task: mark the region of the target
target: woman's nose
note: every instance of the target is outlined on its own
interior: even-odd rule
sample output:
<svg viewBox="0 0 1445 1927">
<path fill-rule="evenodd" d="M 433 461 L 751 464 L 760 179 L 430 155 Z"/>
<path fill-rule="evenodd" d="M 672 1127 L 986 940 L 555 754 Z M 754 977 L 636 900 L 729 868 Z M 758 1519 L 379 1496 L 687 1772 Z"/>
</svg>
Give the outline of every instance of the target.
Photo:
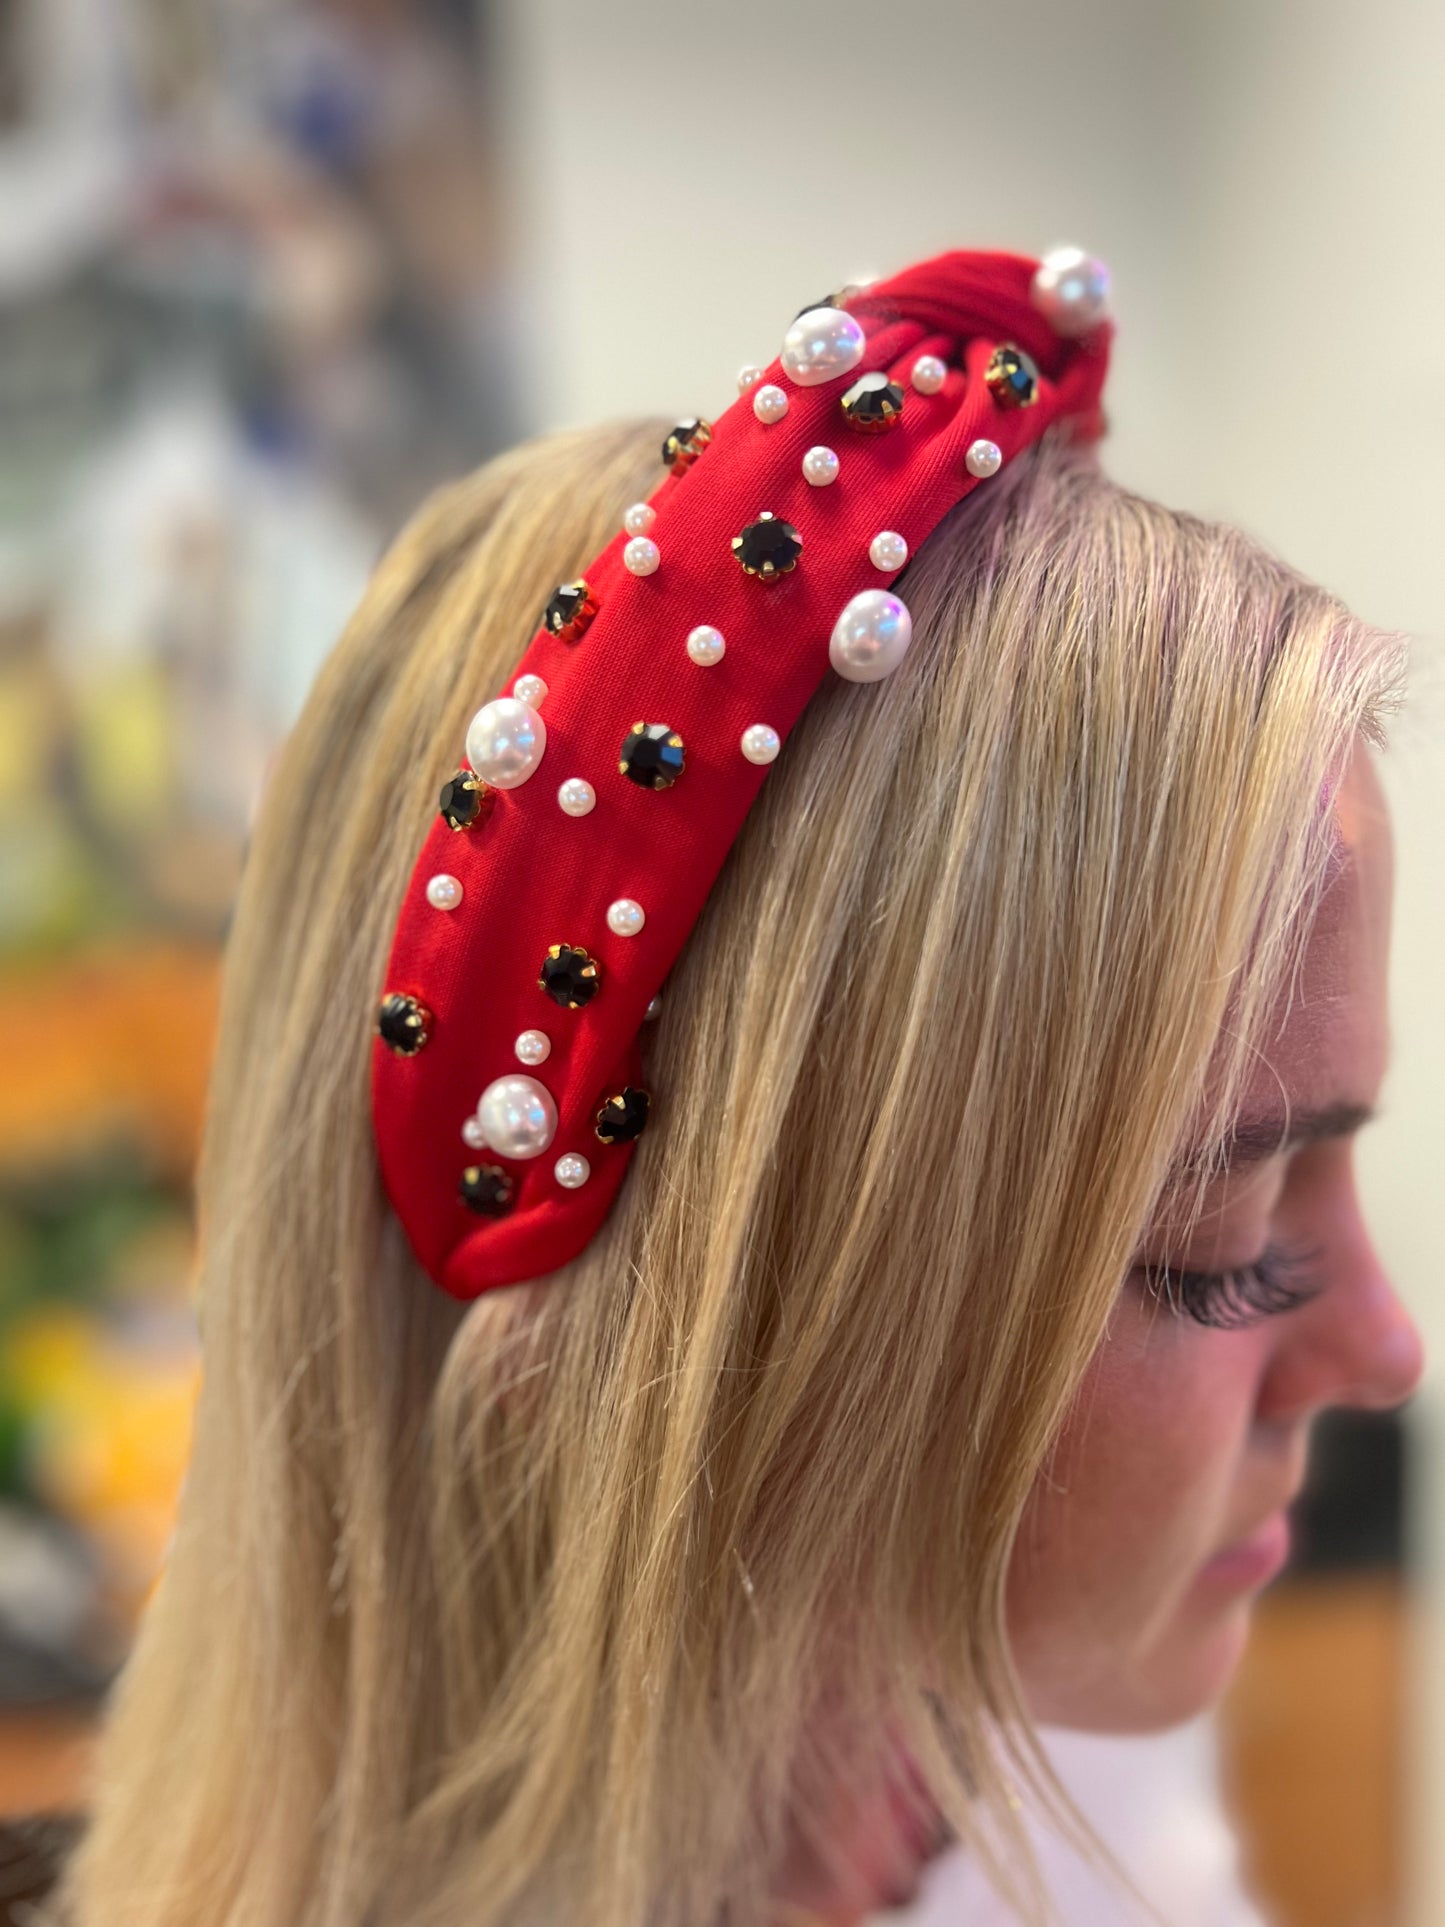
<svg viewBox="0 0 1445 1927">
<path fill-rule="evenodd" d="M 1425 1366 L 1421 1334 L 1368 1241 L 1364 1240 L 1354 1262 L 1335 1276 L 1315 1300 L 1281 1320 L 1280 1343 L 1272 1359 L 1261 1394 L 1261 1416 L 1296 1418 L 1333 1406 L 1386 1410 L 1405 1402 L 1417 1388 Z"/>
</svg>

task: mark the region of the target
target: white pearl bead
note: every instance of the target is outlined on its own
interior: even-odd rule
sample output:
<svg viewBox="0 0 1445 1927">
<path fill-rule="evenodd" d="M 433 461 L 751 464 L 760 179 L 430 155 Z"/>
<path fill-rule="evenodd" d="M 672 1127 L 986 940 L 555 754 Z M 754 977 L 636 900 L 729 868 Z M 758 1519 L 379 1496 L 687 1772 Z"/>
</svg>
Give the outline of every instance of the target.
<svg viewBox="0 0 1445 1927">
<path fill-rule="evenodd" d="M 744 731 L 740 740 L 741 751 L 745 758 L 754 764 L 765 765 L 775 760 L 780 748 L 780 738 L 777 731 L 769 725 L 758 723 L 750 726 Z"/>
<path fill-rule="evenodd" d="M 656 511 L 650 503 L 642 501 L 633 504 L 626 510 L 623 520 L 624 529 L 630 536 L 646 535 L 651 530 L 656 518 Z"/>
<path fill-rule="evenodd" d="M 489 1083 L 478 1104 L 477 1115 L 486 1145 L 499 1155 L 522 1160 L 542 1154 L 552 1142 L 558 1123 L 557 1107 L 549 1091 L 534 1078 L 513 1073 Z"/>
<path fill-rule="evenodd" d="M 1074 338 L 1087 332 L 1108 316 L 1110 277 L 1106 264 L 1076 246 L 1062 246 L 1045 253 L 1031 281 L 1030 296 L 1032 303 L 1061 337 Z"/>
<path fill-rule="evenodd" d="M 737 379 L 738 393 L 743 394 L 762 379 L 763 371 L 760 367 L 750 364 L 745 364 L 739 369 Z"/>
<path fill-rule="evenodd" d="M 965 464 L 970 474 L 980 478 L 987 478 L 997 472 L 1002 462 L 1002 455 L 997 443 L 981 437 L 973 442 L 966 453 Z"/>
<path fill-rule="evenodd" d="M 654 1021 L 660 1016 L 662 1008 L 662 1000 L 661 993 L 656 993 L 650 1000 L 644 1013 L 644 1021 Z"/>
<path fill-rule="evenodd" d="M 610 929 L 616 934 L 622 936 L 634 936 L 644 927 L 645 913 L 642 907 L 636 900 L 624 898 L 615 900 L 608 908 L 607 921 Z"/>
<path fill-rule="evenodd" d="M 777 384 L 767 383 L 758 388 L 754 396 L 753 407 L 756 416 L 762 423 L 771 424 L 783 419 L 788 409 L 788 396 Z"/>
<path fill-rule="evenodd" d="M 870 544 L 869 555 L 873 565 L 881 571 L 895 572 L 901 569 L 907 561 L 909 552 L 906 540 L 894 530 L 884 530 L 875 535 Z"/>
<path fill-rule="evenodd" d="M 559 1184 L 568 1189 L 575 1189 L 586 1183 L 590 1175 L 590 1164 L 587 1158 L 579 1153 L 565 1153 L 558 1158 L 554 1167 L 554 1173 Z"/>
<path fill-rule="evenodd" d="M 660 562 L 660 552 L 657 545 L 651 538 L 644 535 L 635 537 L 626 544 L 623 553 L 624 566 L 635 575 L 646 576 L 656 572 Z"/>
<path fill-rule="evenodd" d="M 470 1148 L 478 1150 L 487 1148 L 486 1141 L 479 1116 L 471 1115 L 464 1122 L 461 1129 L 461 1134 L 464 1141 Z"/>
<path fill-rule="evenodd" d="M 548 686 L 544 679 L 534 673 L 519 676 L 513 686 L 512 694 L 515 699 L 527 704 L 533 708 L 539 708 L 548 691 Z"/>
<path fill-rule="evenodd" d="M 687 652 L 692 661 L 703 666 L 711 666 L 721 659 L 725 651 L 725 642 L 722 634 L 715 626 L 704 624 L 696 627 L 689 633 L 686 644 Z"/>
<path fill-rule="evenodd" d="M 484 705 L 473 718 L 466 735 L 466 756 L 474 772 L 493 787 L 512 790 L 527 781 L 542 761 L 546 743 L 546 726 L 539 712 L 529 704 L 513 697 L 500 697 Z"/>
<path fill-rule="evenodd" d="M 785 334 L 781 356 L 784 372 L 801 387 L 818 385 L 851 371 L 862 358 L 866 343 L 862 326 L 844 310 L 824 307 L 807 311 L 795 319 Z"/>
<path fill-rule="evenodd" d="M 532 1066 L 541 1065 L 549 1056 L 552 1048 L 550 1039 L 545 1032 L 535 1029 L 528 1029 L 520 1034 L 515 1041 L 514 1050 L 519 1061 Z"/>
<path fill-rule="evenodd" d="M 590 813 L 595 806 L 596 794 L 592 785 L 580 777 L 573 777 L 564 781 L 558 789 L 558 802 L 563 811 L 573 817 L 581 817 Z"/>
<path fill-rule="evenodd" d="M 443 873 L 432 876 L 426 886 L 427 900 L 434 908 L 445 911 L 454 910 L 462 901 L 463 889 L 459 879 L 452 875 Z"/>
<path fill-rule="evenodd" d="M 824 445 L 816 445 L 807 451 L 802 460 L 802 471 L 806 480 L 815 487 L 827 486 L 837 479 L 840 465 L 838 456 L 834 450 Z"/>
<path fill-rule="evenodd" d="M 923 355 L 915 362 L 911 374 L 911 383 L 916 391 L 925 395 L 935 395 L 943 386 L 947 373 L 947 366 L 941 358 L 935 355 Z"/>
<path fill-rule="evenodd" d="M 878 681 L 898 666 L 911 642 L 911 616 L 904 602 L 889 590 L 875 589 L 861 592 L 850 600 L 836 621 L 829 644 L 830 662 L 839 675 L 852 682 Z"/>
</svg>

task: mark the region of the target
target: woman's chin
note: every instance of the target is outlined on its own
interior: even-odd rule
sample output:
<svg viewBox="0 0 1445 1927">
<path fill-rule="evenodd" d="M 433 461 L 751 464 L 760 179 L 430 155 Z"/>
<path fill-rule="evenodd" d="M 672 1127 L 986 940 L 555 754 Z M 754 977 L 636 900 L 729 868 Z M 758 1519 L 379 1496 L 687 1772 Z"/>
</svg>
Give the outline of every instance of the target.
<svg viewBox="0 0 1445 1927">
<path fill-rule="evenodd" d="M 1025 1679 L 1025 1695 L 1031 1715 L 1039 1724 L 1091 1732 L 1139 1735 L 1167 1730 L 1200 1716 L 1219 1700 L 1230 1684 L 1249 1638 L 1251 1598 L 1240 1598 L 1202 1618 L 1176 1622 L 1168 1634 L 1116 1670 L 1103 1673 L 1087 1683 L 1055 1680 L 1033 1693 Z"/>
</svg>

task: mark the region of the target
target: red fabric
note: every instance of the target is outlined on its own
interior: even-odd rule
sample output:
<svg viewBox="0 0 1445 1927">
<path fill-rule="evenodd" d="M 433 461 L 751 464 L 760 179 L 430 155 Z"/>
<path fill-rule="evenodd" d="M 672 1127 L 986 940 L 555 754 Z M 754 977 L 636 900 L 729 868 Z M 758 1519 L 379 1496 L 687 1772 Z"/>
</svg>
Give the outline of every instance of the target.
<svg viewBox="0 0 1445 1927">
<path fill-rule="evenodd" d="M 584 573 L 601 606 L 575 644 L 539 631 L 514 670 L 545 679 L 543 762 L 522 786 L 498 793 L 489 821 L 458 833 L 434 817 L 403 900 L 383 991 L 414 994 L 434 1015 L 430 1042 L 411 1059 L 374 1045 L 373 1112 L 383 1183 L 423 1267 L 457 1298 L 549 1273 L 581 1252 L 606 1216 L 635 1147 L 601 1143 L 592 1126 L 598 1104 L 625 1083 L 646 1087 L 637 1043 L 648 1001 L 663 985 L 768 769 L 745 760 L 738 741 L 749 724 L 770 723 L 783 739 L 830 668 L 828 643 L 836 617 L 854 593 L 890 582 L 869 560 L 869 540 L 882 528 L 901 532 L 913 555 L 948 509 L 976 486 L 963 457 L 977 436 L 997 442 L 1005 460 L 1065 415 L 1089 438 L 1104 431 L 1099 404 L 1113 328 L 1105 321 L 1077 342 L 1059 338 L 1028 299 L 1036 260 L 1004 253 L 954 252 L 914 266 L 848 301 L 868 340 L 858 368 L 813 388 L 794 385 L 776 360 L 763 374 L 789 395 L 787 416 L 770 426 L 755 419 L 751 389 L 715 418 L 713 443 L 681 477 L 665 476 L 652 497 L 661 567 L 647 578 L 624 569 L 622 529 Z M 467 1149 L 460 1129 L 491 1080 L 511 1073 L 536 1077 L 554 1096 L 561 1120 L 553 1143 L 541 1157 L 514 1161 Z M 685 741 L 686 769 L 671 788 L 653 793 L 634 784 L 617 767 L 622 739 L 636 720 L 668 723 Z M 804 544 L 796 569 L 771 583 L 745 575 L 731 553 L 731 538 L 767 509 L 797 526 Z M 851 431 L 837 404 L 859 373 L 881 367 L 902 384 L 907 398 L 901 423 L 880 436 Z M 602 966 L 602 989 L 583 1009 L 559 1008 L 536 981 L 549 945 L 580 945 Z M 1040 366 L 1039 401 L 1005 411 L 989 395 L 982 373 L 999 342 L 1021 345 Z M 499 1163 L 515 1180 L 507 1215 L 479 1218 L 457 1196 L 461 1170 L 476 1162 Z M 813 488 L 800 472 L 803 452 L 818 442 L 836 449 L 842 467 L 833 485 Z M 722 661 L 703 668 L 686 655 L 685 638 L 701 622 L 719 627 L 727 645 Z M 595 786 L 597 807 L 584 818 L 569 818 L 556 803 L 558 785 L 575 774 Z M 920 353 L 940 354 L 951 365 L 938 395 L 917 394 L 907 377 Z M 612 934 L 605 911 L 620 896 L 641 902 L 646 926 L 632 938 Z M 425 885 L 439 871 L 459 877 L 465 897 L 451 913 L 430 906 Z M 549 1034 L 552 1054 L 537 1068 L 518 1063 L 513 1041 L 529 1027 Z M 588 1158 L 592 1176 L 576 1191 L 561 1187 L 552 1167 L 567 1150 Z M 666 1131 L 672 1092 L 652 1090 L 648 1132 Z"/>
</svg>

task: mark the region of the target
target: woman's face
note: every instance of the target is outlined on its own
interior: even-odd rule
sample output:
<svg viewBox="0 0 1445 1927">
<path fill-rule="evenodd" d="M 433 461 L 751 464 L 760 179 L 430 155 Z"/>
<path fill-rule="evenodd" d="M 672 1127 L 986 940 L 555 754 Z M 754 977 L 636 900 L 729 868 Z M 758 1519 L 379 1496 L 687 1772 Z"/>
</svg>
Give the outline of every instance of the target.
<svg viewBox="0 0 1445 1927">
<path fill-rule="evenodd" d="M 1051 1463 L 1028 1502 L 1010 1571 L 1008 1615 L 1011 1645 L 1033 1717 L 1047 1723 L 1110 1731 L 1148 1730 L 1193 1716 L 1225 1686 L 1245 1639 L 1252 1600 L 1288 1555 L 1286 1508 L 1302 1484 L 1311 1422 L 1327 1406 L 1391 1407 L 1412 1393 L 1422 1369 L 1421 1343 L 1372 1246 L 1355 1188 L 1353 1131 L 1376 1103 L 1387 1060 L 1386 975 L 1393 859 L 1385 798 L 1364 747 L 1355 752 L 1336 804 L 1348 861 L 1328 889 L 1309 945 L 1299 994 L 1245 1098 L 1248 1143 L 1208 1193 L 1205 1218 L 1190 1236 L 1163 1211 L 1135 1256 L 1138 1263 L 1196 1273 L 1246 1272 L 1261 1259 L 1285 1309 L 1265 1309 L 1271 1294 L 1252 1279 L 1227 1292 L 1193 1283 L 1189 1293 L 1228 1328 L 1213 1328 L 1172 1310 L 1133 1273 L 1089 1368 Z"/>
</svg>

